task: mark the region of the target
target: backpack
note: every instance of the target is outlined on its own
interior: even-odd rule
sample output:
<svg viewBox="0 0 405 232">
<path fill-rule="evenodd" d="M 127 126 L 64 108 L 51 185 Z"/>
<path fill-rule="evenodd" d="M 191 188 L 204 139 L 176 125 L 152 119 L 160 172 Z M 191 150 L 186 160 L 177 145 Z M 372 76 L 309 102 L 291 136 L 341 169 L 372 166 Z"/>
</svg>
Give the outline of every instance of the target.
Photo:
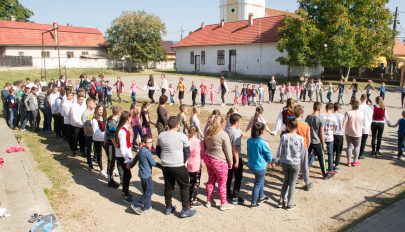
<svg viewBox="0 0 405 232">
<path fill-rule="evenodd" d="M 295 119 L 295 113 L 288 108 L 283 108 L 282 114 L 283 118 L 283 124 L 286 124 L 287 120 Z"/>
<path fill-rule="evenodd" d="M 96 90 L 97 93 L 102 93 L 102 89 L 101 85 L 97 85 Z"/>
</svg>

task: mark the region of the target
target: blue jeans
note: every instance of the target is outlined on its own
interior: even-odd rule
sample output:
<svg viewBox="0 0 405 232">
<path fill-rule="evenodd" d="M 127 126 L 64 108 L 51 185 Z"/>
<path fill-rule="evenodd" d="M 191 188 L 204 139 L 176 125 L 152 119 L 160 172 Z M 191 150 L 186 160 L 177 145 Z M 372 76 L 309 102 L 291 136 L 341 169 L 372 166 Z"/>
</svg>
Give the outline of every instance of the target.
<svg viewBox="0 0 405 232">
<path fill-rule="evenodd" d="M 398 158 L 401 158 L 403 156 L 403 152 L 405 148 L 405 136 L 399 134 L 398 137 Z"/>
<path fill-rule="evenodd" d="M 328 92 L 327 94 L 327 98 L 329 103 L 332 103 L 332 92 Z"/>
<path fill-rule="evenodd" d="M 136 92 L 132 92 L 131 94 L 131 98 L 133 103 L 136 103 Z"/>
<path fill-rule="evenodd" d="M 170 97 L 170 103 L 174 104 L 175 103 L 174 100 L 174 95 L 170 95 L 169 99 Z"/>
<path fill-rule="evenodd" d="M 136 140 L 139 134 L 139 136 L 142 136 L 142 128 L 139 126 L 134 126 L 132 127 L 133 131 L 133 139 L 132 144 L 134 145 L 136 144 Z"/>
<path fill-rule="evenodd" d="M 152 177 L 147 177 L 149 178 L 140 178 L 141 180 L 142 189 L 143 195 L 135 202 L 135 206 L 138 207 L 144 207 L 144 209 L 150 209 L 151 207 L 151 197 L 153 193 L 153 184 Z"/>
<path fill-rule="evenodd" d="M 21 129 L 25 129 L 28 122 L 29 121 L 31 121 L 31 113 L 30 115 L 29 111 L 25 111 L 25 114 L 21 120 L 22 120 L 22 122 Z"/>
<path fill-rule="evenodd" d="M 251 204 L 253 205 L 257 204 L 258 199 L 260 199 L 264 197 L 264 184 L 266 172 L 266 169 L 262 170 L 255 170 L 251 169 L 251 170 L 255 176 L 254 185 L 252 192 L 252 197 Z"/>
<path fill-rule="evenodd" d="M 9 121 L 9 124 L 10 128 L 14 128 L 16 126 L 16 122 L 15 121 L 17 117 L 17 108 L 8 108 L 9 119 L 8 123 Z"/>
<path fill-rule="evenodd" d="M 328 171 L 331 172 L 334 170 L 334 142 L 332 141 L 330 142 L 325 142 L 327 147 L 328 164 Z"/>
</svg>

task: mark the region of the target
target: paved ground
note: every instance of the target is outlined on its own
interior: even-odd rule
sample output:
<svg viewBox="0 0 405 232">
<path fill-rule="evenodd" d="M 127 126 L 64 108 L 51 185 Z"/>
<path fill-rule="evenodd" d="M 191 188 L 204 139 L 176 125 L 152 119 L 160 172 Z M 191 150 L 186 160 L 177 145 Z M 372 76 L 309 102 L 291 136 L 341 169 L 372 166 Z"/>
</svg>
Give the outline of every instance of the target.
<svg viewBox="0 0 405 232">
<path fill-rule="evenodd" d="M 390 207 L 368 218 L 351 229 L 346 232 L 377 232 L 384 231 L 397 232 L 401 232 L 405 231 L 405 199 L 400 201 L 399 201 Z"/>
<path fill-rule="evenodd" d="M 27 231 L 31 228 L 32 224 L 28 223 L 31 214 L 36 213 L 44 215 L 54 213 L 44 193 L 43 186 L 40 179 L 43 178 L 41 173 L 36 169 L 36 163 L 33 159 L 29 151 L 21 153 L 5 153 L 6 147 L 18 145 L 17 141 L 12 132 L 7 126 L 4 119 L 0 117 L 0 157 L 5 159 L 4 167 L 0 167 L 0 208 L 8 208 L 8 212 L 12 216 L 5 218 L 0 218 L 0 231 Z M 58 231 L 62 231 L 60 227 Z"/>
</svg>

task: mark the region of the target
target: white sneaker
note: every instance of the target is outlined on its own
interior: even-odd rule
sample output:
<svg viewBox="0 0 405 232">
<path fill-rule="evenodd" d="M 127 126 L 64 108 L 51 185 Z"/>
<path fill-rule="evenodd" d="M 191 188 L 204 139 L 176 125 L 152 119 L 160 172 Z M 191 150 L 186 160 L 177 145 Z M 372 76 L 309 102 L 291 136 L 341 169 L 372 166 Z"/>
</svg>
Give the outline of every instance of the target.
<svg viewBox="0 0 405 232">
<path fill-rule="evenodd" d="M 108 178 L 108 176 L 105 170 L 101 170 L 100 172 L 103 177 Z"/>
<path fill-rule="evenodd" d="M 222 204 L 220 208 L 221 211 L 224 211 L 233 209 L 235 207 L 231 204 L 227 203 L 223 204 Z"/>
<path fill-rule="evenodd" d="M 223 104 L 221 104 L 222 107 L 226 105 L 224 102 Z"/>
<path fill-rule="evenodd" d="M 115 177 L 119 176 L 119 173 L 117 169 L 114 169 L 113 174 Z"/>
</svg>

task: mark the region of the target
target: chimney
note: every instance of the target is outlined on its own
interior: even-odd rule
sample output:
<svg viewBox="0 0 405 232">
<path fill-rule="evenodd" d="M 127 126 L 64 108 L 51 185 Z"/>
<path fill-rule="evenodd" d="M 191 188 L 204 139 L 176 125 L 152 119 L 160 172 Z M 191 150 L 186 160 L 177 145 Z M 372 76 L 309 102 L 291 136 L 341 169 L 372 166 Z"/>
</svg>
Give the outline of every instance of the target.
<svg viewBox="0 0 405 232">
<path fill-rule="evenodd" d="M 58 24 L 54 22 L 53 24 L 52 22 L 53 28 L 54 29 L 58 28 Z"/>
<path fill-rule="evenodd" d="M 201 25 L 201 29 L 204 29 L 205 27 L 205 22 L 202 22 Z"/>
<path fill-rule="evenodd" d="M 248 19 L 249 25 L 250 26 L 254 25 L 253 24 L 253 13 L 249 13 Z"/>
<path fill-rule="evenodd" d="M 225 23 L 225 20 L 223 18 L 220 23 L 221 25 L 221 27 L 223 27 Z"/>
<path fill-rule="evenodd" d="M 10 17 L 11 22 L 12 21 L 16 21 L 16 16 L 12 15 Z"/>
</svg>

